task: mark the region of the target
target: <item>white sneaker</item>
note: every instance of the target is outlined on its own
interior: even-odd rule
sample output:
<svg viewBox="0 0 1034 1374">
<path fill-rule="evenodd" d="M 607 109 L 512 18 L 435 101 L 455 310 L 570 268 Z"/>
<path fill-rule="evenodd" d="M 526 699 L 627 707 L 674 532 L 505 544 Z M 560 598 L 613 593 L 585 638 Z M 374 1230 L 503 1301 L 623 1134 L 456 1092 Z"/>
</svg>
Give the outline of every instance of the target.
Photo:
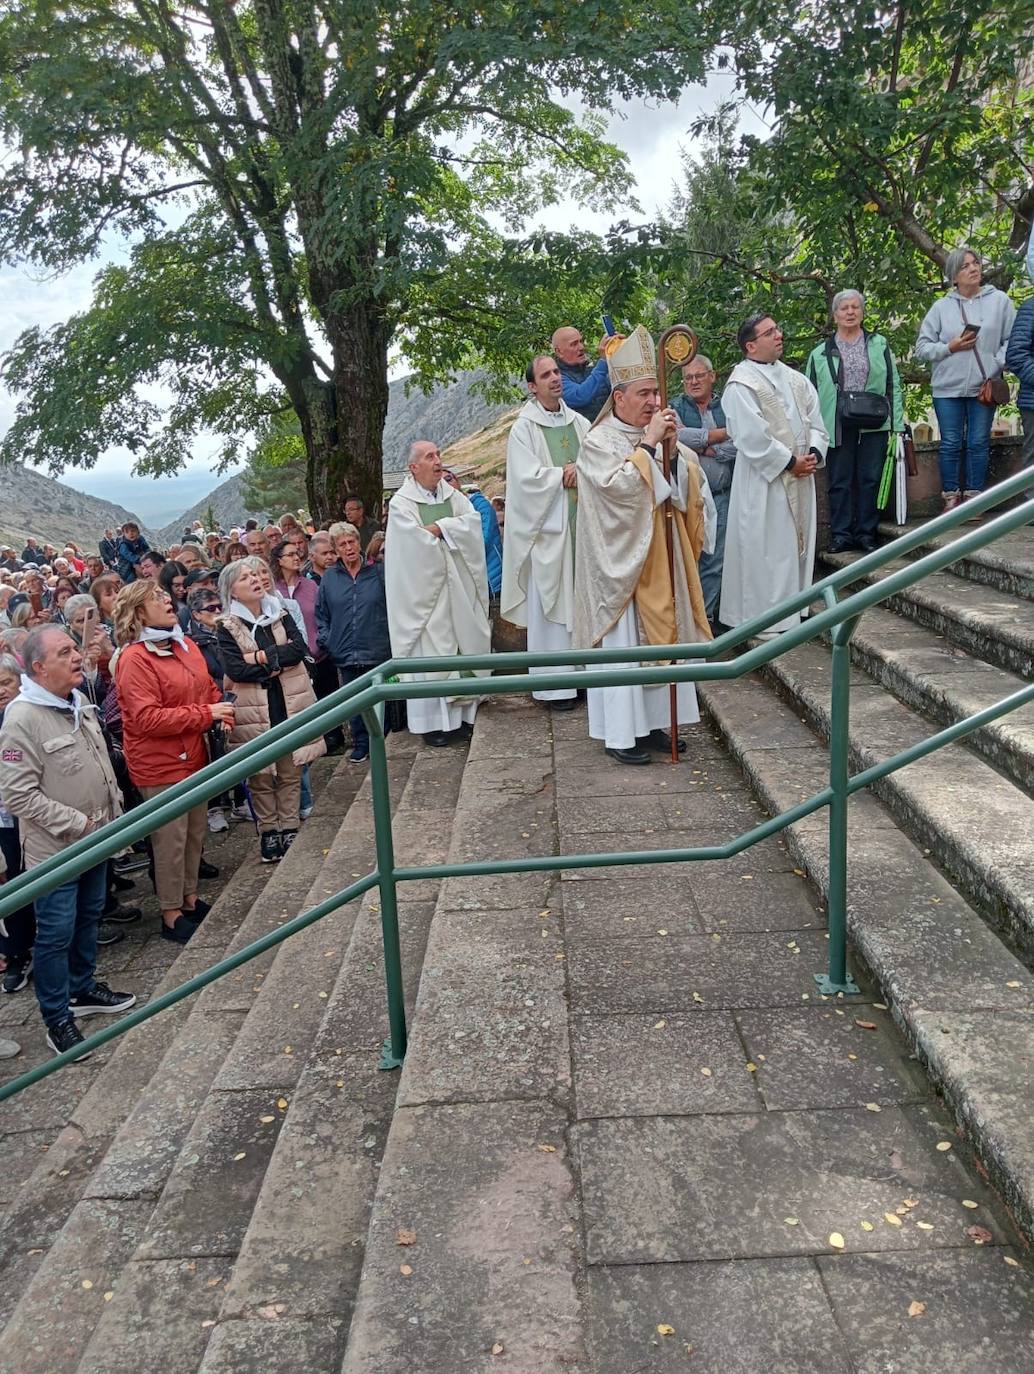
<svg viewBox="0 0 1034 1374">
<path fill-rule="evenodd" d="M 209 810 L 207 818 L 209 831 L 215 833 L 226 831 L 229 827 L 229 823 L 222 808 Z"/>
<path fill-rule="evenodd" d="M 301 821 L 307 820 L 313 813 L 314 809 L 314 805 L 300 808 L 299 815 Z"/>
</svg>

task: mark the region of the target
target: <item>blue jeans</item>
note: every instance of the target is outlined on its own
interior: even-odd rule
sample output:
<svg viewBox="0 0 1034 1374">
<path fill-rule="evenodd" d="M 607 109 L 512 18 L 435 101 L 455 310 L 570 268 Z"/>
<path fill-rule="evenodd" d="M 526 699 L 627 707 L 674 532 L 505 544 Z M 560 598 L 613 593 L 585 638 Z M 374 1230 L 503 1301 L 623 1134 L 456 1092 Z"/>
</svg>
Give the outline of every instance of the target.
<svg viewBox="0 0 1034 1374">
<path fill-rule="evenodd" d="M 731 492 L 731 487 L 721 491 L 712 491 L 717 513 L 717 529 L 714 552 L 702 553 L 699 560 L 698 569 L 707 617 L 710 622 L 715 623 L 719 606 L 727 525 Z"/>
<path fill-rule="evenodd" d="M 310 781 L 310 769 L 308 763 L 301 769 L 300 794 L 300 800 L 299 804 L 301 810 L 311 809 L 313 805 L 313 800 Z"/>
<path fill-rule="evenodd" d="M 964 484 L 966 490 L 982 491 L 985 487 L 989 457 L 989 438 L 996 407 L 984 405 L 974 397 L 964 398 L 933 397 L 933 404 L 941 434 L 939 456 L 942 490 L 946 492 L 956 492 L 962 489 L 962 476 L 960 472 L 960 461 L 965 443 L 965 461 Z"/>
<path fill-rule="evenodd" d="M 52 1029 L 70 1017 L 69 997 L 85 994 L 94 988 L 98 925 L 107 895 L 107 863 L 101 863 L 35 901 L 36 929 L 34 956 L 34 986 L 44 1022 Z"/>
<path fill-rule="evenodd" d="M 351 731 L 354 750 L 369 752 L 369 735 L 361 716 L 357 716 L 350 719 L 349 723 Z M 347 666 L 337 665 L 337 669 L 340 686 L 345 686 L 354 681 L 376 665 L 351 665 Z"/>
</svg>

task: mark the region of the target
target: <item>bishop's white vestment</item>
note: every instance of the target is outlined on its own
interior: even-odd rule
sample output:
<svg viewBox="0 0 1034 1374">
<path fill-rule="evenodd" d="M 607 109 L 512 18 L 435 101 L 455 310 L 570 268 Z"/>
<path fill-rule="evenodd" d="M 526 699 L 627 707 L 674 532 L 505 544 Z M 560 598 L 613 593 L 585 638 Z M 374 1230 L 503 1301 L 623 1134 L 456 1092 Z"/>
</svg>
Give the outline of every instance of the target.
<svg viewBox="0 0 1034 1374">
<path fill-rule="evenodd" d="M 459 654 L 488 655 L 491 646 L 486 561 L 481 518 L 466 496 L 443 481 L 430 493 L 409 474 L 390 503 L 386 534 L 385 585 L 392 654 L 395 658 L 434 657 Z M 479 697 L 407 699 L 408 726 L 413 733 L 448 732 L 474 720 Z M 455 674 L 400 674 L 402 681 L 423 681 L 459 676 Z M 426 527 L 436 522 L 443 537 L 434 536 Z M 463 676 L 486 676 L 485 670 Z"/>
<path fill-rule="evenodd" d="M 717 515 L 707 481 L 693 453 L 679 446 L 670 487 L 661 474 L 660 459 L 639 448 L 644 430 L 627 425 L 611 414 L 596 423 L 584 440 L 578 462 L 578 526 L 576 544 L 574 646 L 631 649 L 646 643 L 698 642 L 710 638 L 696 563 L 701 549 L 713 549 Z M 670 727 L 670 697 L 667 685 L 588 689 L 589 737 L 602 740 L 607 748 L 630 749 L 656 729 Z M 675 507 L 686 519 L 676 521 L 674 598 L 668 573 L 663 522 L 654 516 L 670 492 Z M 700 720 L 695 689 L 689 682 L 677 686 L 677 722 L 686 725 Z M 638 666 L 633 651 L 626 666 Z"/>
<path fill-rule="evenodd" d="M 561 401 L 556 411 L 548 410 L 534 397 L 524 404 L 511 430 L 507 448 L 506 491 L 507 500 L 500 613 L 508 621 L 527 628 L 528 649 L 532 652 L 561 652 L 570 648 L 574 613 L 574 543 L 576 535 L 576 491 L 562 487 L 563 467 L 575 462 L 589 423 Z M 577 694 L 573 688 L 533 693 L 536 700 L 570 699 Z M 569 671 L 556 666 L 550 672 Z"/>
<path fill-rule="evenodd" d="M 768 365 L 746 360 L 733 369 L 722 398 L 726 424 L 738 454 L 731 487 L 719 617 L 728 626 L 740 625 L 811 585 L 816 538 L 815 477 L 794 478 L 786 469 L 793 454 L 817 450 L 822 467 L 829 442 L 815 388 L 804 376 L 778 361 Z M 787 630 L 798 624 L 803 614 L 794 613 L 770 627 L 768 634 Z"/>
</svg>

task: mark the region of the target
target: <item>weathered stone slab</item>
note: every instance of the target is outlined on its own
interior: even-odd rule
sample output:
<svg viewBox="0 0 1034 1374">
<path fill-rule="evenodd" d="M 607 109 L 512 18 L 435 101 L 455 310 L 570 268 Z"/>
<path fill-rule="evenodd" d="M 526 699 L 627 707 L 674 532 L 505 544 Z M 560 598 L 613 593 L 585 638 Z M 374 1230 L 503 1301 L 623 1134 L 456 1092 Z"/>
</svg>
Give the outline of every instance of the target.
<svg viewBox="0 0 1034 1374">
<path fill-rule="evenodd" d="M 819 932 L 801 931 L 790 948 L 784 932 L 751 935 L 671 937 L 580 943 L 571 948 L 568 958 L 571 1004 L 577 1012 L 658 1012 L 780 1005 L 795 1006 L 815 995 L 814 972 L 824 969 L 828 946 Z M 657 916 L 657 930 L 665 930 L 663 912 Z"/>
<path fill-rule="evenodd" d="M 415 1370 L 486 1370 L 494 1366 L 493 1345 L 502 1345 L 507 1369 L 524 1374 L 587 1374 L 589 1365 L 581 1342 L 573 1184 L 564 1149 L 565 1116 L 546 1103 L 494 1103 L 466 1106 L 402 1109 L 395 1115 L 374 1208 L 364 1270 L 342 1374 L 411 1374 Z M 415 1243 L 400 1248 L 396 1238 L 400 1229 L 415 1233 Z"/>
<path fill-rule="evenodd" d="M 1034 1281 L 1028 1269 L 1004 1263 L 1017 1255 L 997 1247 L 972 1247 L 933 1254 L 849 1255 L 819 1259 L 820 1273 L 857 1374 L 882 1374 L 892 1369 L 914 1374 L 942 1374 L 947 1368 L 962 1374 L 982 1374 L 997 1369 L 1022 1374 L 1034 1372 Z M 908 1309 L 914 1301 L 925 1305 L 920 1317 L 909 1318 Z"/>
<path fill-rule="evenodd" d="M 700 864 L 687 883 L 699 913 L 701 930 L 720 933 L 823 929 L 826 923 L 823 905 L 811 885 L 795 873 L 769 873 L 761 875 L 736 873 L 734 868 L 740 861 L 733 859 L 724 865 Z"/>
<path fill-rule="evenodd" d="M 62 1232 L 57 1245 L 47 1255 L 21 1299 L 15 1317 L 4 1329 L 0 1367 L 1 1374 L 72 1374 L 105 1306 L 104 1293 L 114 1288 L 124 1265 L 136 1248 L 152 1210 L 151 1203 L 89 1200 L 77 1204 Z"/>
<path fill-rule="evenodd" d="M 746 1069 L 747 1059 L 731 1012 L 666 1015 L 620 1015 L 575 1017 L 570 1024 L 577 1118 L 645 1116 L 665 1114 L 693 1115 L 720 1112 L 756 1112 L 760 1105 L 754 1078 Z"/>
<path fill-rule="evenodd" d="M 665 927 L 673 937 L 702 933 L 702 929 L 690 881 L 674 882 L 663 877 L 663 870 L 657 870 L 658 876 L 633 879 L 617 877 L 601 882 L 563 883 L 562 888 L 565 935 L 568 941 L 596 941 L 602 939 L 632 939 L 655 936 L 662 912 Z"/>
<path fill-rule="evenodd" d="M 722 779 L 732 786 L 739 770 L 725 758 L 719 759 L 709 755 L 701 758 L 690 757 L 687 753 L 678 765 L 672 766 L 662 761 L 648 767 L 622 766 L 607 758 L 594 760 L 582 755 L 577 763 L 558 762 L 555 784 L 558 797 L 666 796 L 698 793 L 707 782 Z"/>
<path fill-rule="evenodd" d="M 829 1235 L 842 1234 L 848 1252 L 964 1247 L 973 1217 L 961 1204 L 964 1197 L 984 1204 L 980 1220 L 1001 1240 L 1004 1233 L 991 1208 L 989 1191 L 967 1174 L 953 1149 L 938 1153 L 936 1143 L 954 1140 L 929 1108 L 886 1108 L 879 1112 L 802 1112 L 694 1118 L 691 1130 L 680 1119 L 656 1118 L 580 1122 L 572 1132 L 582 1177 L 584 1218 L 591 1264 L 765 1257 L 829 1252 Z M 897 1217 L 907 1198 L 918 1204 Z M 893 1226 L 884 1219 L 889 1212 L 902 1224 Z"/>
<path fill-rule="evenodd" d="M 131 1263 L 121 1276 L 112 1301 L 104 1305 L 103 1314 L 76 1374 L 140 1374 L 141 1368 L 162 1370 L 162 1374 L 196 1374 L 221 1302 L 221 1290 L 231 1268 L 229 1260 L 200 1258 Z"/>
<path fill-rule="evenodd" d="M 560 875 L 555 870 L 531 873 L 446 879 L 442 886 L 442 899 L 449 909 L 482 911 L 541 908 L 547 904 L 551 888 Z"/>
<path fill-rule="evenodd" d="M 248 1318 L 269 1326 L 259 1309 L 283 1304 L 277 1321 L 338 1316 L 347 1309 L 358 1281 L 365 1235 L 378 1174 L 377 1167 L 392 1114 L 399 1075 L 379 1072 L 376 1054 L 342 1056 L 325 1069 L 309 1069 L 296 1092 L 259 1195 L 221 1308 L 221 1319 Z"/>
<path fill-rule="evenodd" d="M 200 1014 L 192 1018 L 172 1043 L 156 1074 L 144 1091 L 87 1186 L 85 1196 L 101 1198 L 158 1198 L 221 1062 L 231 1045 L 243 1019 L 242 1013 Z"/>
<path fill-rule="evenodd" d="M 780 1374 L 855 1374 L 812 1260 L 776 1259 L 686 1265 L 672 1264 L 590 1269 L 589 1284 L 594 1374 L 626 1374 L 640 1370 L 690 1369 L 701 1374 L 756 1374 L 767 1369 Z M 675 1329 L 672 1336 L 658 1335 L 658 1325 Z"/>
<path fill-rule="evenodd" d="M 414 1024 L 419 1029 L 407 1054 L 399 1090 L 399 1104 L 412 1105 L 425 1102 L 492 1100 L 506 1097 L 543 1098 L 565 1093 L 570 1085 L 564 969 L 551 940 L 529 950 L 519 943 L 456 945 L 433 929 L 423 970 Z"/>
<path fill-rule="evenodd" d="M 609 877 L 664 876 L 671 878 L 690 878 L 700 865 L 715 862 L 729 863 L 731 871 L 758 873 L 784 871 L 792 867 L 784 842 L 769 837 L 732 860 L 675 860 L 662 863 L 631 863 L 616 867 L 563 868 L 562 877 L 566 880 L 592 880 Z M 726 844 L 740 833 L 720 821 L 702 823 L 701 828 L 686 832 L 663 831 L 653 835 L 645 834 L 629 837 L 624 831 L 580 835 L 577 846 L 564 845 L 568 854 L 626 853 L 695 848 Z"/>
<path fill-rule="evenodd" d="M 175 1164 L 138 1255 L 138 1260 L 175 1259 L 208 1255 L 233 1255 L 240 1246 L 285 1114 L 276 1091 L 216 1093 L 207 1098 Z"/>
<path fill-rule="evenodd" d="M 53 1131 L 42 1129 L 37 1131 L 25 1131 L 5 1135 L 0 1141 L 0 1204 L 6 1205 L 16 1197 L 22 1185 L 45 1156 L 53 1139 Z"/>
<path fill-rule="evenodd" d="M 818 1006 L 738 1012 L 737 1019 L 750 1059 L 759 1065 L 755 1081 L 769 1110 L 797 1110 L 804 1108 L 864 1107 L 869 1103 L 885 1106 L 913 1102 L 929 1094 L 929 1083 L 907 1059 L 907 1049 L 894 1029 L 888 1013 L 850 999 L 839 1005 L 832 1001 Z M 858 1020 L 877 1026 L 876 1031 L 858 1027 Z"/>
<path fill-rule="evenodd" d="M 294 1320 L 283 1318 L 220 1322 L 214 1329 L 197 1374 L 249 1374 L 269 1368 L 279 1368 L 287 1374 L 336 1370 L 340 1362 L 347 1333 L 347 1312 L 342 1319 Z"/>
</svg>

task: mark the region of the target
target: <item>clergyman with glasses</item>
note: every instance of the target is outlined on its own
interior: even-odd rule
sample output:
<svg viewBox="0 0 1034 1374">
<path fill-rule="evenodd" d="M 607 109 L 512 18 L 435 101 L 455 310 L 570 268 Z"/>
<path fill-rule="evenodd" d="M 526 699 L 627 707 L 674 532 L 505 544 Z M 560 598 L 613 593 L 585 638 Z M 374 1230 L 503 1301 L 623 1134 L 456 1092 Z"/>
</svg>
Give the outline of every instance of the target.
<svg viewBox="0 0 1034 1374">
<path fill-rule="evenodd" d="M 714 393 L 716 372 L 710 358 L 699 352 L 682 370 L 683 394 L 674 398 L 671 407 L 678 416 L 677 439 L 696 454 L 707 477 L 717 512 L 717 527 L 713 552 L 701 552 L 698 568 L 708 621 L 714 630 L 717 624 L 730 496 L 737 450 L 729 436 L 721 400 Z"/>
<path fill-rule="evenodd" d="M 741 625 L 811 585 L 816 539 L 816 498 L 814 472 L 824 463 L 829 441 L 815 387 L 802 375 L 782 362 L 783 332 L 769 314 L 757 313 L 743 321 L 736 336 L 744 357 L 731 374 L 722 398 L 729 437 L 738 451 L 731 486 L 719 617 L 728 626 Z M 769 635 L 797 626 L 807 611 L 789 614 L 767 629 Z"/>
</svg>

